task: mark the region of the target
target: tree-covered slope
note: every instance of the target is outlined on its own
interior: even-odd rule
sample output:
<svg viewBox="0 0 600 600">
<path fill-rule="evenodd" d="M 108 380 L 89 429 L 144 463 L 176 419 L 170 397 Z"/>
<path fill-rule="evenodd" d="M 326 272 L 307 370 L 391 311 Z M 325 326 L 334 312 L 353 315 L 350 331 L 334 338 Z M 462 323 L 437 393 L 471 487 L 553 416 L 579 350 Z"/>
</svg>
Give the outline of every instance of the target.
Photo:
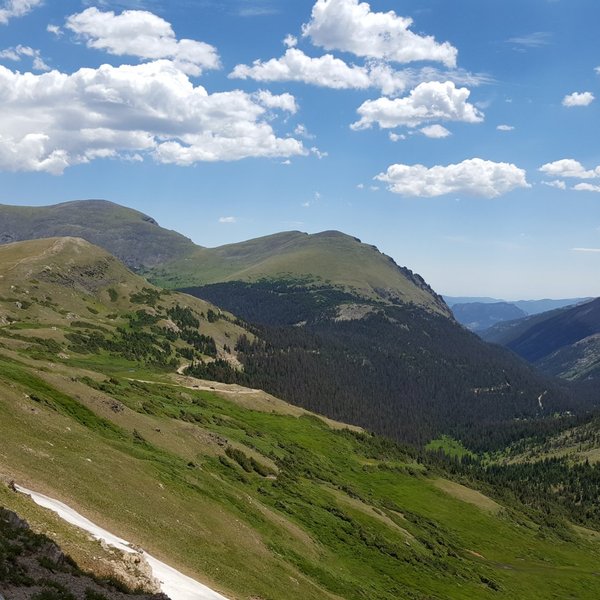
<svg viewBox="0 0 600 600">
<path fill-rule="evenodd" d="M 546 420 L 567 411 L 579 413 L 592 406 L 598 394 L 573 392 L 568 386 L 542 375 L 508 351 L 485 343 L 452 320 L 415 306 L 393 305 L 342 295 L 338 291 L 325 286 L 315 289 L 279 282 L 242 283 L 231 282 L 187 290 L 235 313 L 255 324 L 253 342 L 242 339 L 238 345 L 238 357 L 245 367 L 242 373 L 209 365 L 195 364 L 190 371 L 205 377 L 223 378 L 262 388 L 291 402 L 411 443 L 423 444 L 443 433 L 452 433 L 474 447 L 491 449 L 534 430 Z M 547 400 L 540 405 L 541 394 Z"/>
</svg>

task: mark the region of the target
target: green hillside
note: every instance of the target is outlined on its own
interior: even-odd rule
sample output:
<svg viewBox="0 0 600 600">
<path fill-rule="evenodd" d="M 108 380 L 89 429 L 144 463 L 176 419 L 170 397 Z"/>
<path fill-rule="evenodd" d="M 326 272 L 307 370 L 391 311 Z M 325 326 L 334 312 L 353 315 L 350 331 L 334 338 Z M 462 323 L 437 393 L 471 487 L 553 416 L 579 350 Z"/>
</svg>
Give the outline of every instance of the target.
<svg viewBox="0 0 600 600">
<path fill-rule="evenodd" d="M 200 391 L 201 382 L 183 378 L 156 377 L 152 384 L 137 380 L 149 377 L 145 370 L 128 369 L 125 376 L 114 376 L 121 364 L 104 363 L 104 372 L 45 360 L 33 361 L 21 353 L 0 349 L 0 383 L 5 391 L 0 400 L 1 475 L 65 501 L 96 521 L 236 600 L 262 598 L 274 600 L 396 598 L 462 599 L 473 598 L 595 598 L 600 545 L 591 535 L 558 529 L 541 514 L 496 502 L 481 493 L 458 484 L 420 464 L 411 453 L 375 437 L 338 428 L 262 394 L 225 386 L 213 391 Z M 72 529 L 55 526 L 21 497 L 0 486 L 0 503 L 23 514 L 34 513 L 38 527 L 50 529 L 80 564 L 94 568 L 89 548 L 74 542 Z"/>
<path fill-rule="evenodd" d="M 258 390 L 191 378 L 175 373 L 190 360 L 221 361 L 237 366 L 236 341 L 254 337 L 231 317 L 203 301 L 150 286 L 107 253 L 80 239 L 60 238 L 4 245 L 0 254 L 0 481 L 13 481 L 64 501 L 103 527 L 127 539 L 234 600 L 298 600 L 497 599 L 595 598 L 600 544 L 592 531 L 578 529 L 562 516 L 526 506 L 492 486 L 457 479 L 452 471 L 389 441 L 309 413 Z M 35 530 L 51 536 L 84 569 L 112 575 L 100 546 L 1 484 L 0 504 L 27 519 Z M 0 572 L 0 590 L 6 594 L 7 584 Z"/>
<path fill-rule="evenodd" d="M 421 278 L 405 268 L 401 268 L 389 257 L 382 254 L 373 246 L 362 243 L 357 239 L 337 231 L 329 231 L 311 235 L 299 232 L 285 232 L 236 244 L 209 249 L 204 248 L 196 250 L 192 255 L 157 268 L 150 273 L 151 279 L 156 283 L 169 287 L 179 288 L 234 281 L 255 282 L 263 280 L 283 280 L 309 286 L 323 286 L 339 288 L 356 296 L 388 302 L 410 303 L 450 316 L 450 312 L 445 304 Z"/>
</svg>

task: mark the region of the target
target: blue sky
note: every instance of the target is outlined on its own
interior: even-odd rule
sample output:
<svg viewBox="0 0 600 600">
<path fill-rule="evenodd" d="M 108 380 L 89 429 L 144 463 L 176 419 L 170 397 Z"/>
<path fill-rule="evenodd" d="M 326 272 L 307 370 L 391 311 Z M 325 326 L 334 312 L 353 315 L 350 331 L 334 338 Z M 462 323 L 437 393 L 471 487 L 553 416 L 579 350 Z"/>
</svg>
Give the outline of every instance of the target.
<svg viewBox="0 0 600 600">
<path fill-rule="evenodd" d="M 600 93 L 600 4 L 595 0 L 374 0 L 368 4 L 353 0 L 193 0 L 81 1 L 0 0 L 0 203 L 38 205 L 85 198 L 105 198 L 148 213 L 166 227 L 180 231 L 202 245 L 213 246 L 291 229 L 313 232 L 334 228 L 359 237 L 424 276 L 438 292 L 454 295 L 478 295 L 508 298 L 600 296 L 600 149 L 598 145 Z"/>
</svg>

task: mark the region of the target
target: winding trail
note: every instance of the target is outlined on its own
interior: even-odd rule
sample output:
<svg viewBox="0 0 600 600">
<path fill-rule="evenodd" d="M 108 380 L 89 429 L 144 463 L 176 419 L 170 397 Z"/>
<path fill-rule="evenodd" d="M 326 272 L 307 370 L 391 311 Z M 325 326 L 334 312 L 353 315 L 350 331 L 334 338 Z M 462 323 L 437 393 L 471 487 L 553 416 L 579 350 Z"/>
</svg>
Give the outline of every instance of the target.
<svg viewBox="0 0 600 600">
<path fill-rule="evenodd" d="M 169 566 L 142 550 L 142 554 L 152 569 L 154 577 L 159 580 L 162 592 L 166 594 L 172 600 L 228 600 L 228 599 L 200 583 Z M 17 485 L 16 489 L 21 493 L 30 496 L 35 503 L 56 513 L 65 521 L 90 533 L 95 538 L 101 540 L 113 547 L 129 554 L 138 552 L 127 541 L 103 529 L 84 517 L 68 506 L 61 502 Z"/>
</svg>

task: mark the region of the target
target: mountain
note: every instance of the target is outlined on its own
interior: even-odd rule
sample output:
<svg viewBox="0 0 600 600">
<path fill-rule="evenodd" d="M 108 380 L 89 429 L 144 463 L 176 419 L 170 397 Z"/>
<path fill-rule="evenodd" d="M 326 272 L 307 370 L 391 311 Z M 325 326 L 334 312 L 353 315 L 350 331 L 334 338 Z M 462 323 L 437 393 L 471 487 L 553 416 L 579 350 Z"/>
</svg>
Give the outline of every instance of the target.
<svg viewBox="0 0 600 600">
<path fill-rule="evenodd" d="M 480 332 L 485 330 L 500 322 L 516 320 L 527 316 L 526 313 L 513 304 L 502 302 L 495 303 L 471 303 L 455 304 L 452 308 L 453 314 L 457 321 L 462 324 L 472 331 L 476 332 Z"/>
<path fill-rule="evenodd" d="M 598 339 L 600 332 L 600 298 L 586 303 L 553 311 L 516 322 L 501 324 L 484 333 L 483 337 L 489 341 L 503 345 L 537 366 L 545 372 L 575 380 L 600 377 L 600 345 Z"/>
<path fill-rule="evenodd" d="M 0 205 L 0 244 L 41 238 L 60 237 L 76 237 L 84 239 L 107 250 L 131 268 L 150 267 L 188 254 L 196 248 L 192 241 L 178 233 L 161 228 L 154 219 L 137 211 L 103 200 L 84 200 L 64 203 L 52 206 L 40 207 L 28 207 Z"/>
<path fill-rule="evenodd" d="M 509 301 L 485 297 L 456 297 L 443 295 L 443 297 L 447 304 L 452 308 L 458 305 L 477 303 L 484 304 L 507 303 L 515 306 L 528 315 L 534 315 L 553 310 L 582 303 L 591 300 L 592 298 L 549 299 Z"/>
<path fill-rule="evenodd" d="M 6 527 L 0 518 L 0 593 L 6 598 L 81 598 L 80 587 L 88 585 L 81 572 L 122 581 L 112 551 L 12 490 L 11 481 L 71 505 L 81 514 L 233 600 L 256 598 L 276 600 L 385 600 L 430 598 L 438 600 L 569 597 L 595 598 L 600 545 L 595 537 L 596 514 L 586 499 L 576 521 L 561 515 L 558 501 L 549 490 L 538 504 L 527 506 L 488 483 L 459 475 L 416 451 L 359 429 L 309 412 L 256 389 L 197 379 L 176 372 L 189 361 L 236 364 L 235 347 L 258 339 L 230 315 L 201 300 L 156 288 L 132 273 L 108 253 L 78 238 L 53 238 L 0 246 L 0 505 L 31 525 L 32 536 Z M 468 339 L 478 339 L 442 315 L 414 307 L 414 322 L 402 322 L 394 333 L 422 327 L 424 313 L 435 322 L 453 324 Z M 48 537 L 73 559 L 63 563 L 59 551 L 34 553 L 46 544 Z M 85 600 L 119 597 L 107 588 L 92 587 Z M 480 389 L 473 396 L 488 411 L 487 390 Z M 15 570 L 21 560 L 31 560 L 28 572 Z M 12 536 L 7 546 L 2 535 Z"/>
<path fill-rule="evenodd" d="M 443 300 L 429 287 L 421 277 L 404 267 L 400 267 L 389 257 L 379 252 L 375 246 L 364 244 L 358 239 L 337 231 L 328 231 L 311 235 L 296 231 L 291 231 L 210 249 L 201 248 L 183 259 L 169 262 L 155 269 L 149 274 L 152 280 L 167 287 L 189 287 L 224 282 L 240 281 L 254 283 L 264 281 L 285 281 L 311 288 L 325 287 L 337 289 L 357 297 L 395 304 L 412 304 L 447 316 L 451 314 Z"/>
<path fill-rule="evenodd" d="M 511 302 L 516 306 L 529 315 L 534 315 L 544 313 L 549 311 L 572 306 L 592 300 L 594 298 L 587 297 L 585 298 L 553 299 L 529 300 L 523 300 Z"/>
<path fill-rule="evenodd" d="M 299 232 L 287 232 L 217 248 L 202 248 L 180 234 L 160 227 L 154 219 L 137 211 L 103 200 L 73 201 L 46 207 L 21 207 L 0 205 L 0 244 L 31 239 L 68 236 L 81 238 L 105 249 L 133 269 L 141 270 L 156 283 L 171 288 L 205 284 L 226 280 L 254 281 L 266 278 L 292 278 L 318 285 L 324 283 L 367 297 L 392 302 L 412 303 L 449 315 L 449 309 L 422 279 L 408 269 L 397 266 L 391 258 L 379 253 L 377 249 L 342 233 L 333 231 L 310 235 Z"/>
<path fill-rule="evenodd" d="M 190 374 L 265 390 L 306 409 L 361 426 L 401 441 L 422 445 L 441 434 L 450 433 L 476 448 L 495 448 L 534 430 L 556 414 L 585 411 L 597 401 L 593 393 L 575 395 L 564 385 L 541 376 L 507 352 L 485 344 L 457 324 L 443 300 L 417 275 L 400 266 L 373 247 L 337 231 L 312 235 L 288 232 L 213 249 L 194 247 L 189 255 L 141 269 L 153 282 L 176 286 L 245 320 L 229 337 L 218 329 L 220 322 L 235 326 L 234 316 L 213 323 L 217 309 L 196 309 L 197 314 L 205 313 L 209 333 L 185 330 L 175 335 L 162 331 L 173 319 L 164 309 L 157 316 L 149 311 L 170 296 L 138 280 L 134 297 L 142 302 L 140 314 L 114 326 L 107 318 L 111 309 L 98 308 L 108 332 L 68 331 L 69 337 L 101 354 L 115 350 L 125 358 L 140 355 L 147 364 L 189 366 Z M 123 208 L 126 219 L 145 223 L 143 241 L 149 248 L 171 235 L 138 214 Z M 65 227 L 81 220 L 82 203 L 69 203 L 63 211 Z M 102 210 L 117 221 L 122 208 L 102 202 Z M 88 315 L 90 311 L 80 304 L 72 313 Z M 537 398 L 546 393 L 544 408 L 539 407 Z M 131 311 L 131 298 L 116 291 L 117 298 L 125 296 Z M 214 283 L 188 288 L 197 281 Z M 104 228 L 96 229 L 94 235 L 105 236 Z M 129 253 L 129 239 L 120 240 Z"/>
</svg>

